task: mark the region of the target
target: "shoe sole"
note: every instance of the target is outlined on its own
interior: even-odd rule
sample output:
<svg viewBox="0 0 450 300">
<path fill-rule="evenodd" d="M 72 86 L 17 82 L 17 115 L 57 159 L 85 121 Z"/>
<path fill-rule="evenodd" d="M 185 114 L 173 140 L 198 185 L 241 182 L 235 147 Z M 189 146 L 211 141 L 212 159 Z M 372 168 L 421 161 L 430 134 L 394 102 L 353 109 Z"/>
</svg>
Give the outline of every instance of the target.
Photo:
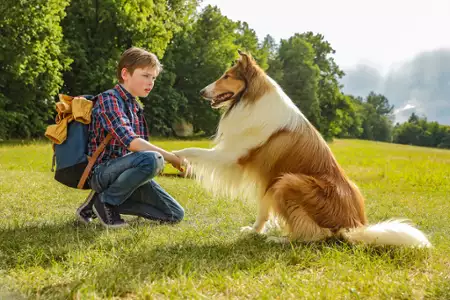
<svg viewBox="0 0 450 300">
<path fill-rule="evenodd" d="M 97 211 L 94 204 L 93 209 L 94 214 L 97 216 L 97 217 L 103 226 L 107 227 L 108 228 L 112 228 L 116 229 L 117 228 L 121 228 L 129 226 L 129 224 L 128 223 L 124 223 L 119 225 L 111 225 L 104 222 L 100 216 L 100 215 Z"/>
<path fill-rule="evenodd" d="M 83 217 L 81 215 L 77 214 L 77 217 L 78 221 L 82 223 L 87 225 L 88 224 L 93 221 L 92 220 L 92 219 L 87 220 Z"/>
<path fill-rule="evenodd" d="M 81 215 L 81 211 L 87 206 L 92 199 L 95 194 L 95 191 L 92 190 L 88 196 L 83 204 L 78 208 L 76 212 L 76 217 L 77 215 L 78 220 L 85 224 L 89 224 L 92 220 L 88 221 Z"/>
</svg>

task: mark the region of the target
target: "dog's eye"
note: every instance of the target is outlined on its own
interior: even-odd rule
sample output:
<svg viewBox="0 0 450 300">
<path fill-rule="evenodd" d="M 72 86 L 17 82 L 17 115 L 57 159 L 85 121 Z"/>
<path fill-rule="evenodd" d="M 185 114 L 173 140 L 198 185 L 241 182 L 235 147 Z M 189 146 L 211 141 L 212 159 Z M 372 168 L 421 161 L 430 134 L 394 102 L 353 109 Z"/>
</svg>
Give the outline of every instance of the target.
<svg viewBox="0 0 450 300">
<path fill-rule="evenodd" d="M 229 77 L 229 75 L 224 75 L 223 79 L 228 79 Z"/>
</svg>

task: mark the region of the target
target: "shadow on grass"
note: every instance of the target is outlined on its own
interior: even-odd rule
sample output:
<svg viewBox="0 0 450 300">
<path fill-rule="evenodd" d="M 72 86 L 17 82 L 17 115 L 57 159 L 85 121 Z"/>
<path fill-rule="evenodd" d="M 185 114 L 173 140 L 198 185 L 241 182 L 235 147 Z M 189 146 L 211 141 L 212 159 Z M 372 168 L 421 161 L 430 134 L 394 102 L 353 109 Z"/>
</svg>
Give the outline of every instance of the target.
<svg viewBox="0 0 450 300">
<path fill-rule="evenodd" d="M 113 255 L 109 255 L 108 245 L 104 245 L 104 261 L 99 266 L 91 265 L 84 271 L 91 270 L 83 276 L 74 276 L 71 280 L 33 288 L 29 292 L 43 296 L 72 297 L 82 291 L 95 291 L 96 295 L 113 296 L 127 295 L 135 292 L 136 288 L 154 281 L 180 278 L 200 280 L 206 276 L 213 280 L 223 280 L 223 276 L 232 277 L 236 275 L 252 277 L 273 272 L 282 272 L 286 268 L 295 267 L 295 272 L 320 270 L 329 265 L 329 261 L 353 264 L 353 257 L 364 262 L 369 255 L 377 259 L 392 259 L 392 264 L 408 268 L 410 263 L 419 259 L 414 253 L 406 252 L 406 256 L 396 249 L 390 248 L 355 247 L 336 239 L 314 243 L 275 244 L 266 242 L 263 237 L 255 235 L 244 235 L 236 240 L 204 241 L 181 240 L 175 243 L 170 242 L 166 245 L 132 247 L 135 236 L 128 234 L 121 237 L 120 246 L 115 248 Z M 8 270 L 19 267 L 27 268 L 37 266 L 44 268 L 51 268 L 52 264 L 69 260 L 68 253 L 75 251 L 88 251 L 89 246 L 96 242 L 97 236 L 106 230 L 99 226 L 80 226 L 73 222 L 61 223 L 4 230 L 0 231 L 0 268 Z M 132 227 L 138 230 L 141 225 L 137 224 Z M 158 226 L 173 226 L 171 225 L 154 225 Z M 357 255 L 362 251 L 364 255 Z M 70 271 L 77 273 L 77 269 Z"/>
<path fill-rule="evenodd" d="M 76 289 L 85 284 L 102 288 L 99 292 L 112 296 L 132 294 L 136 287 L 151 282 L 161 280 L 165 281 L 183 278 L 183 283 L 187 279 L 199 280 L 206 277 L 219 282 L 225 278 L 240 276 L 251 278 L 272 273 L 283 273 L 286 268 L 294 268 L 295 272 L 320 272 L 324 268 L 329 267 L 336 263 L 348 264 L 351 269 L 355 260 L 371 264 L 370 260 L 366 257 L 374 255 L 375 260 L 391 257 L 388 263 L 403 268 L 409 268 L 412 261 L 418 261 L 416 253 L 399 254 L 398 249 L 388 248 L 375 248 L 368 247 L 356 249 L 348 244 L 338 240 L 329 240 L 324 242 L 304 244 L 300 243 L 280 245 L 266 242 L 262 237 L 248 235 L 227 243 L 220 242 L 214 243 L 200 243 L 186 242 L 175 245 L 162 246 L 147 250 L 130 253 L 121 257 L 119 263 L 112 264 L 83 282 L 78 282 Z M 367 252 L 365 255 L 354 255 L 359 251 Z"/>
<path fill-rule="evenodd" d="M 427 257 L 426 251 L 388 247 L 353 246 L 339 239 L 331 239 L 322 242 L 282 244 L 267 243 L 264 237 L 256 235 L 244 235 L 240 238 L 228 242 L 206 243 L 185 241 L 175 245 L 171 244 L 151 248 L 145 251 L 130 251 L 120 259 L 121 263 L 119 269 L 125 265 L 131 271 L 135 270 L 139 274 L 152 273 L 157 277 L 161 275 L 171 276 L 176 273 L 192 271 L 198 273 L 214 270 L 220 271 L 253 268 L 265 262 L 270 259 L 288 264 L 301 264 L 305 269 L 322 256 L 323 252 L 331 251 L 355 255 L 362 252 L 366 255 L 391 259 L 399 266 L 403 265 L 407 266 L 411 261 Z M 54 262 L 64 261 L 68 252 L 77 249 L 84 251 L 90 244 L 97 243 L 96 238 L 106 230 L 101 226 L 85 226 L 74 221 L 69 222 L 0 230 L 0 269 L 8 270 L 20 265 L 24 267 L 37 265 L 45 267 Z M 142 224 L 141 217 L 129 220 L 130 225 L 138 229 Z M 143 226 L 173 226 L 171 225 L 161 225 L 155 222 Z M 122 243 L 129 243 L 127 237 L 122 237 Z M 133 235 L 128 237 L 134 239 Z"/>
<path fill-rule="evenodd" d="M 91 243 L 95 241 L 96 237 L 104 230 L 98 227 L 88 227 L 75 221 L 70 221 L 63 223 L 52 223 L 8 229 L 0 229 L 0 269 L 6 270 L 20 266 L 25 268 L 31 266 L 40 266 L 45 267 L 54 262 L 59 262 L 65 260 L 67 253 L 76 248 L 82 249 Z"/>
</svg>

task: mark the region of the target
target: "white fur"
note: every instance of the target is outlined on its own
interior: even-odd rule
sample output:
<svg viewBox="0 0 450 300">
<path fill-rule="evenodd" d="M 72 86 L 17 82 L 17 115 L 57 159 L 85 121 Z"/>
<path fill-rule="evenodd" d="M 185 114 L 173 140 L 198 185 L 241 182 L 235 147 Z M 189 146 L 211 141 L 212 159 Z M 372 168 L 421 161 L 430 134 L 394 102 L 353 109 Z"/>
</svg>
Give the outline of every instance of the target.
<svg viewBox="0 0 450 300">
<path fill-rule="evenodd" d="M 220 119 L 214 147 L 210 149 L 198 148 L 188 148 L 173 152 L 178 156 L 186 158 L 189 162 L 196 178 L 202 183 L 204 187 L 215 195 L 257 200 L 259 206 L 256 221 L 252 227 L 248 226 L 240 228 L 245 232 L 256 232 L 260 233 L 265 231 L 264 224 L 269 215 L 269 208 L 263 204 L 268 201 L 261 201 L 265 193 L 261 187 L 266 186 L 258 174 L 253 174 L 240 168 L 238 162 L 239 158 L 243 157 L 252 149 L 264 144 L 272 134 L 281 129 L 302 130 L 309 122 L 276 82 L 267 76 L 274 89 L 252 104 L 247 105 L 244 98 L 226 115 Z M 378 245 L 401 245 L 423 247 L 431 247 L 430 243 L 422 232 L 401 221 L 388 221 L 377 224 L 349 230 L 342 230 L 341 234 L 352 243 L 363 242 Z M 329 229 L 321 228 L 306 215 L 298 225 L 305 228 L 295 228 L 293 232 L 302 233 L 298 238 L 311 241 L 333 235 Z M 270 241 L 277 242 L 285 242 L 289 240 L 285 237 L 280 238 L 271 238 Z M 208 92 L 214 88 L 214 83 L 205 88 Z M 318 138 L 322 138 L 319 134 Z"/>
<path fill-rule="evenodd" d="M 431 244 L 423 233 L 409 224 L 404 221 L 406 220 L 388 220 L 372 225 L 352 229 L 347 232 L 342 232 L 343 236 L 349 241 L 354 243 L 361 242 L 366 244 L 381 245 L 404 246 L 408 246 L 422 248 L 430 248 Z"/>
<path fill-rule="evenodd" d="M 248 199 L 262 196 L 262 191 L 258 190 L 259 182 L 258 174 L 244 173 L 237 163 L 239 158 L 245 156 L 248 151 L 265 143 L 273 133 L 283 128 L 299 130 L 308 121 L 277 83 L 267 76 L 268 79 L 274 87 L 274 91 L 264 96 L 253 104 L 247 105 L 244 98 L 227 115 L 220 120 L 215 141 L 216 146 L 210 149 L 196 148 L 188 148 L 173 152 L 178 156 L 186 158 L 195 170 L 194 175 L 202 182 L 203 186 L 215 194 L 234 197 L 243 197 Z M 207 92 L 214 87 L 214 83 L 205 88 Z"/>
<path fill-rule="evenodd" d="M 207 95 L 208 94 L 212 94 L 212 91 L 214 91 L 216 83 L 214 82 L 210 84 L 204 88 L 204 89 Z"/>
</svg>

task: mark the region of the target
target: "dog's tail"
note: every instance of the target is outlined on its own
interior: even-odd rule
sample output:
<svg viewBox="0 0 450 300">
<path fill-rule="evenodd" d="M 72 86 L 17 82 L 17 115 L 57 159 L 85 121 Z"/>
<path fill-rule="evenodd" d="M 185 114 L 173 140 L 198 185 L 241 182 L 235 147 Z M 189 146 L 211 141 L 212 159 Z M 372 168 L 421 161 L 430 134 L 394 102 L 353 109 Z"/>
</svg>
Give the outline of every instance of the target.
<svg viewBox="0 0 450 300">
<path fill-rule="evenodd" d="M 352 243 L 360 243 L 376 245 L 381 245 L 402 246 L 422 248 L 430 248 L 431 244 L 425 235 L 421 231 L 414 227 L 405 220 L 389 220 L 372 225 L 344 230 L 340 232 L 345 239 Z"/>
</svg>

